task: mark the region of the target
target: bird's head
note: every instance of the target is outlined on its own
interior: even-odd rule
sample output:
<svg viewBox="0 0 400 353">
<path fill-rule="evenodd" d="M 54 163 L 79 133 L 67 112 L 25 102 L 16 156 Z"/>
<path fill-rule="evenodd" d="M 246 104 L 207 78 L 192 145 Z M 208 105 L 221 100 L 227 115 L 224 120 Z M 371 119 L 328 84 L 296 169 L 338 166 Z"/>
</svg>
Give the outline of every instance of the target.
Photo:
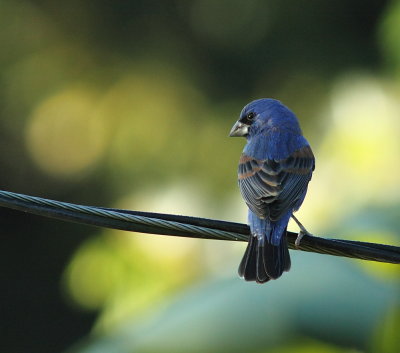
<svg viewBox="0 0 400 353">
<path fill-rule="evenodd" d="M 231 129 L 229 136 L 232 137 L 243 137 L 250 138 L 258 134 L 267 132 L 269 130 L 287 130 L 292 131 L 295 133 L 301 133 L 299 124 L 295 114 L 279 101 L 274 99 L 269 99 L 265 98 L 253 101 L 245 106 L 242 111 L 238 120 Z"/>
</svg>

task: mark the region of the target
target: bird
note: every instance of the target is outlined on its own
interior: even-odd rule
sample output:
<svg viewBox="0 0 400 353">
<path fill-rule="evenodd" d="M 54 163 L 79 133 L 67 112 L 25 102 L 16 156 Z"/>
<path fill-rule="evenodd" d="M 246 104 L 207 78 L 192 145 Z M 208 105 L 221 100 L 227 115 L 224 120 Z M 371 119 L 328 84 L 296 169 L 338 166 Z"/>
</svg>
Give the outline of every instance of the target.
<svg viewBox="0 0 400 353">
<path fill-rule="evenodd" d="M 252 101 L 243 108 L 238 119 L 230 131 L 229 137 L 245 137 L 247 141 L 239 160 L 238 173 L 238 183 L 241 194 L 248 208 L 248 222 L 251 232 L 246 250 L 238 270 L 239 276 L 247 281 L 254 281 L 258 283 L 264 283 L 270 280 L 279 278 L 285 271 L 289 271 L 291 264 L 286 235 L 287 226 L 291 217 L 295 220 L 300 229 L 295 246 L 299 246 L 302 236 L 306 234 L 311 235 L 293 214 L 302 204 L 306 195 L 309 182 L 315 167 L 315 159 L 309 143 L 303 135 L 297 117 L 292 111 L 279 101 L 271 98 L 263 98 Z"/>
</svg>

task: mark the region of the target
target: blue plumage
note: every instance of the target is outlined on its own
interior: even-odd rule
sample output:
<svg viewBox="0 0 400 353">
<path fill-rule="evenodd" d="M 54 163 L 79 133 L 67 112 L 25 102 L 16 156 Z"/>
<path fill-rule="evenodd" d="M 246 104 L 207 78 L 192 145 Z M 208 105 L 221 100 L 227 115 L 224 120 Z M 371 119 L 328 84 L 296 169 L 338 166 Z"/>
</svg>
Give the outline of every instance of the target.
<svg viewBox="0 0 400 353">
<path fill-rule="evenodd" d="M 250 103 L 244 107 L 238 120 L 231 130 L 230 136 L 244 136 L 248 140 L 240 159 L 238 170 L 238 180 L 240 191 L 249 209 L 248 220 L 252 235 L 242 261 L 239 267 L 239 274 L 247 280 L 253 280 L 261 283 L 280 277 L 283 272 L 290 270 L 290 258 L 286 241 L 286 230 L 290 217 L 301 205 L 306 195 L 308 183 L 311 179 L 315 164 L 313 153 L 307 141 L 303 136 L 296 115 L 276 99 L 260 99 Z"/>
</svg>

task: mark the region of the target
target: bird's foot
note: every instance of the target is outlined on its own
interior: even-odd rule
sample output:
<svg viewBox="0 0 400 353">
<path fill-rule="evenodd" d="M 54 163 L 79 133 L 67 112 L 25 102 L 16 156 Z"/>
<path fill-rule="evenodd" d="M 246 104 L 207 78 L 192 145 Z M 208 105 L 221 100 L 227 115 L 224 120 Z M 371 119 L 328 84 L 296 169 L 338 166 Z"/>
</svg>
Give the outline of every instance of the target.
<svg viewBox="0 0 400 353">
<path fill-rule="evenodd" d="M 302 239 L 304 235 L 310 235 L 310 233 L 306 232 L 305 232 L 302 230 L 300 230 L 295 241 L 295 247 L 298 248 L 299 248 L 301 240 Z"/>
<path fill-rule="evenodd" d="M 297 237 L 295 242 L 295 246 L 298 248 L 300 245 L 301 239 L 302 239 L 304 235 L 312 236 L 312 234 L 306 230 L 306 229 L 297 218 L 293 215 L 292 216 L 293 220 L 295 221 L 300 229 L 300 230 Z"/>
</svg>

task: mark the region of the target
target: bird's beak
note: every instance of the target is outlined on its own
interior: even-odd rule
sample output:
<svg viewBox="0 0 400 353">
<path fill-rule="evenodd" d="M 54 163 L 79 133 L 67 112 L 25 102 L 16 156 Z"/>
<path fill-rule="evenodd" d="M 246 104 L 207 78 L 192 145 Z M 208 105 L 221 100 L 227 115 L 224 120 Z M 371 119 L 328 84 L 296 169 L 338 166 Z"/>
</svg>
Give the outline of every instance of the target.
<svg viewBox="0 0 400 353">
<path fill-rule="evenodd" d="M 229 135 L 231 137 L 242 137 L 247 135 L 249 126 L 239 121 L 237 121 L 232 128 Z"/>
</svg>

